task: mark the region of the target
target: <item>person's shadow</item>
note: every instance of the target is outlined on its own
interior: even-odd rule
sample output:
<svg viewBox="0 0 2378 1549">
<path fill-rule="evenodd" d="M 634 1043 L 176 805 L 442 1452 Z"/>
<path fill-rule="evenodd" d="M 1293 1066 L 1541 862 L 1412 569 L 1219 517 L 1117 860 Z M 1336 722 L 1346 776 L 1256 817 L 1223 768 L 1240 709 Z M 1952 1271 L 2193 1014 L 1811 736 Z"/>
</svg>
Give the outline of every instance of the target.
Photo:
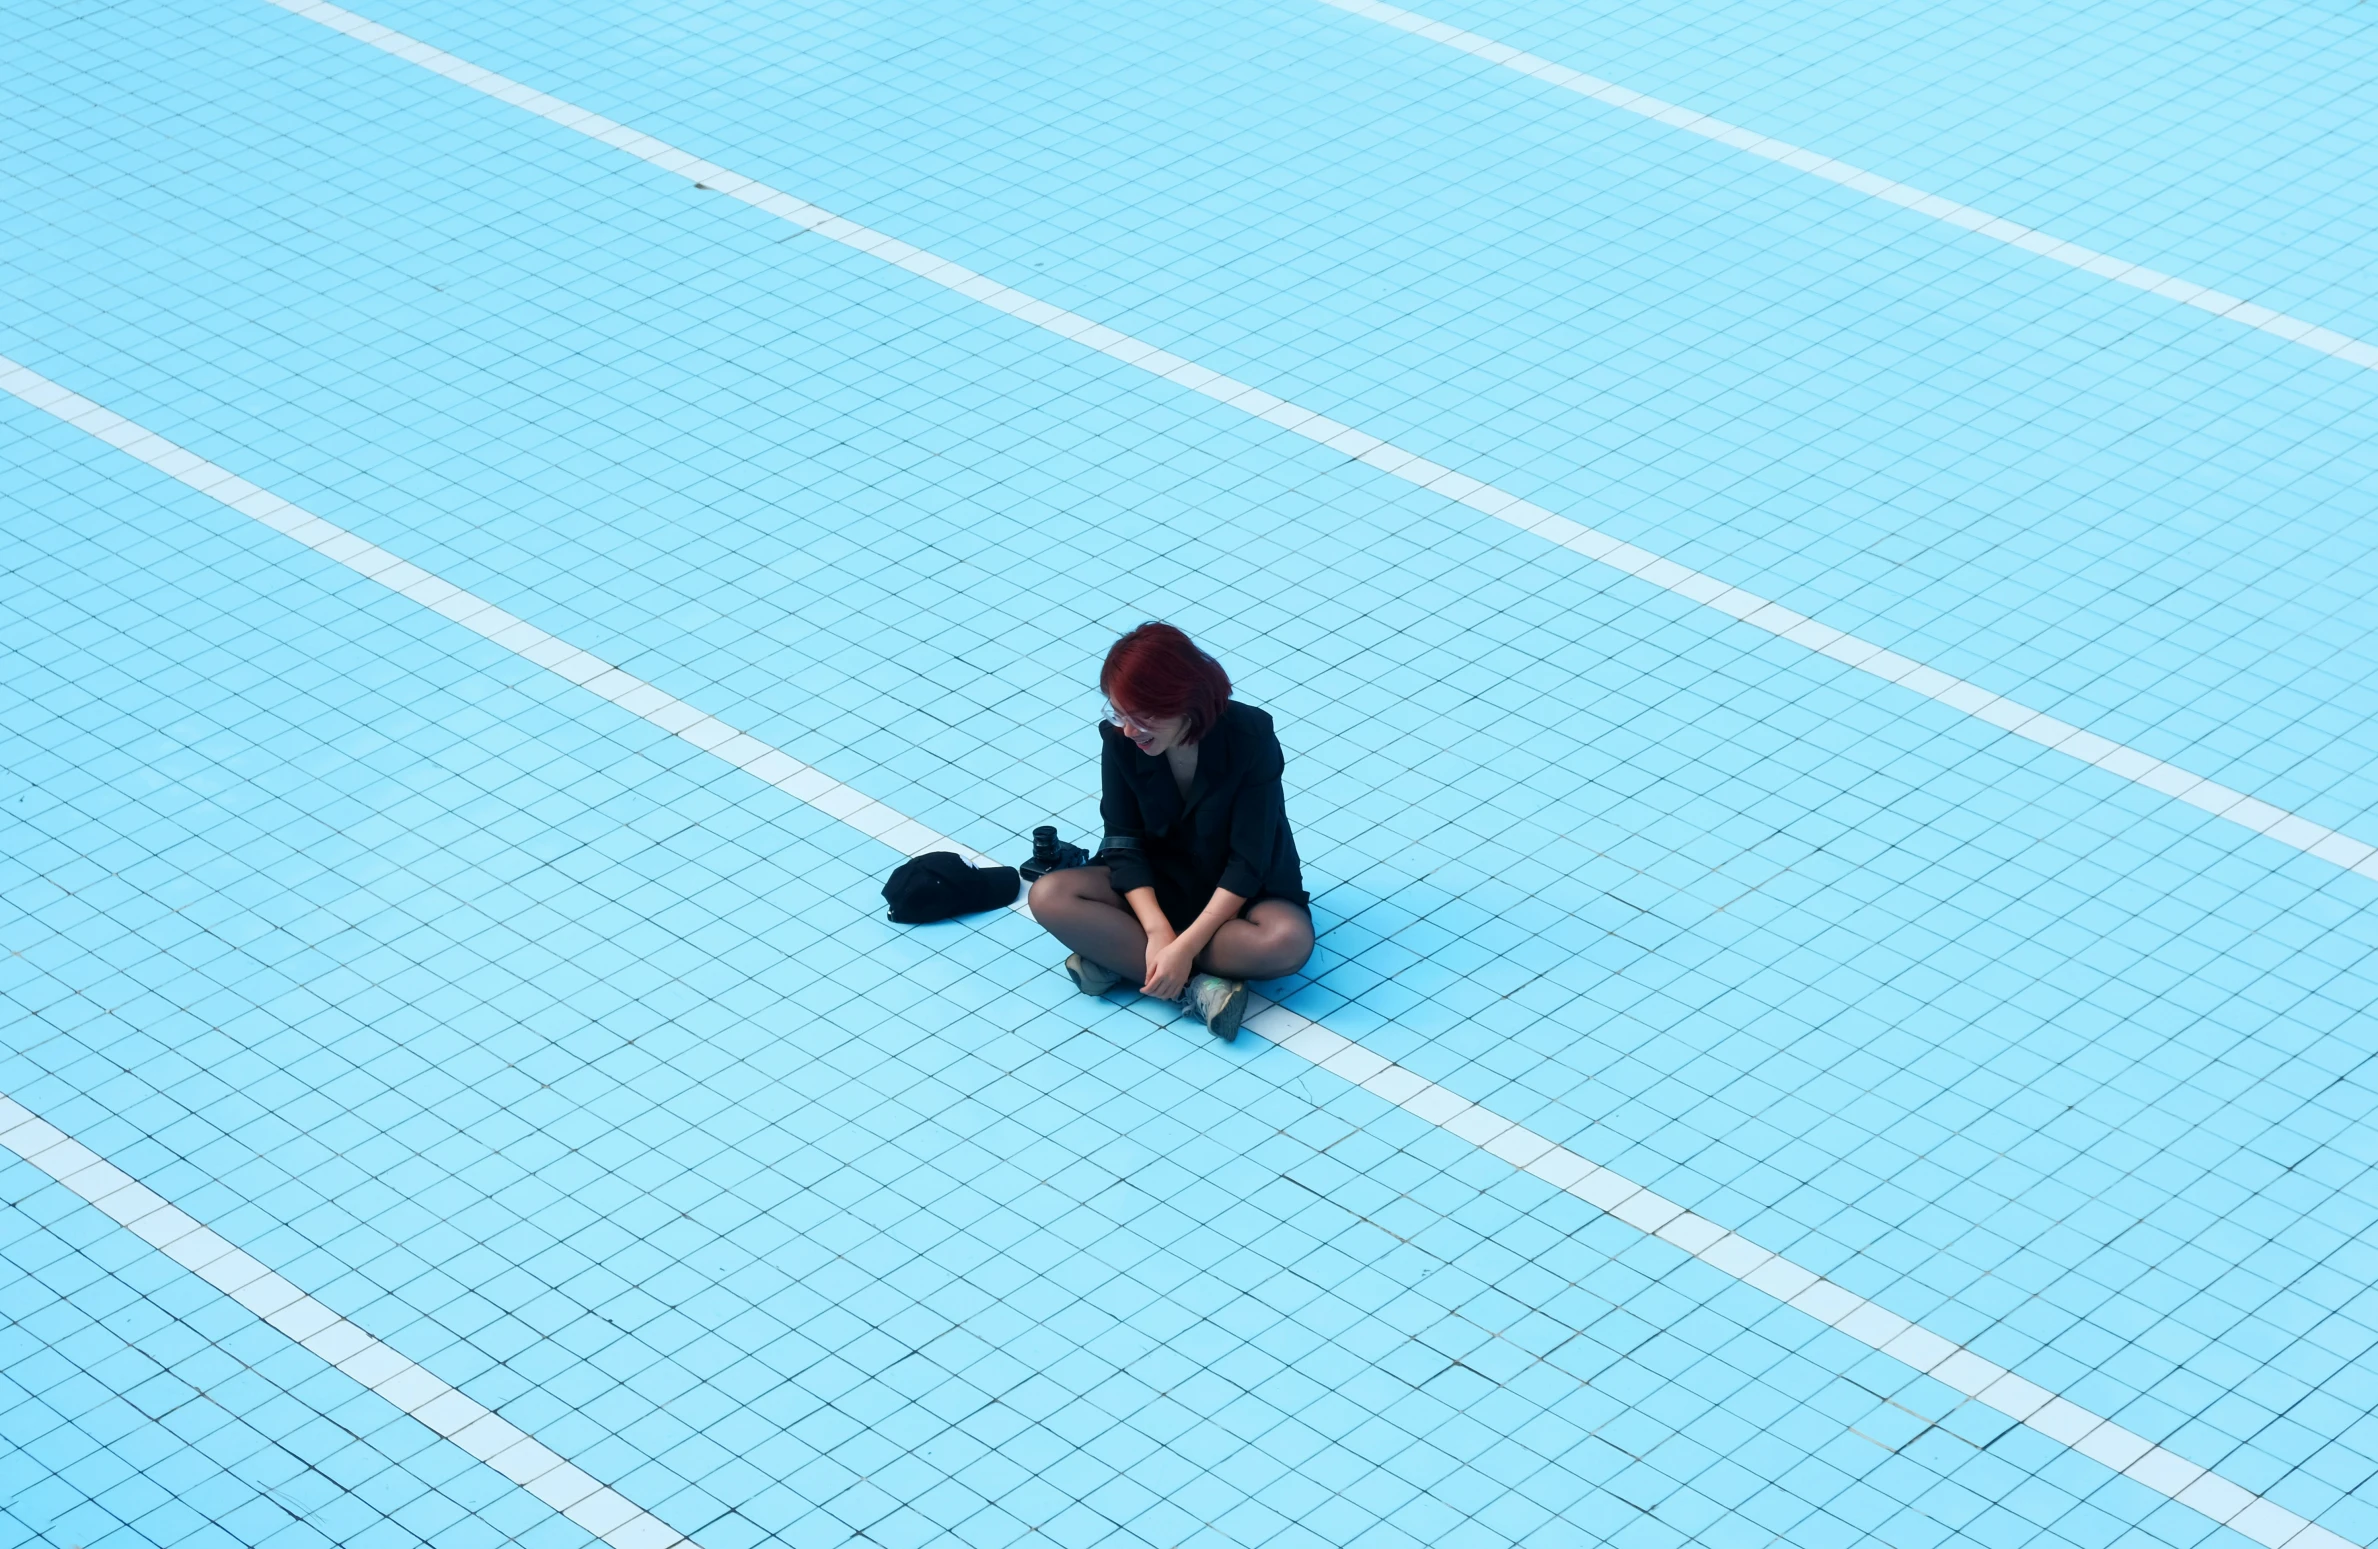
<svg viewBox="0 0 2378 1549">
<path fill-rule="evenodd" d="M 1313 956 L 1299 973 L 1252 985 L 1259 993 L 1394 1058 L 1395 1052 L 1374 1040 L 1434 1042 L 1455 1032 L 1467 1018 L 1455 1005 L 1439 998 L 1464 980 L 1462 944 L 1490 924 L 1485 911 L 1439 882 L 1374 866 L 1348 880 L 1308 872 L 1316 939 Z"/>
</svg>

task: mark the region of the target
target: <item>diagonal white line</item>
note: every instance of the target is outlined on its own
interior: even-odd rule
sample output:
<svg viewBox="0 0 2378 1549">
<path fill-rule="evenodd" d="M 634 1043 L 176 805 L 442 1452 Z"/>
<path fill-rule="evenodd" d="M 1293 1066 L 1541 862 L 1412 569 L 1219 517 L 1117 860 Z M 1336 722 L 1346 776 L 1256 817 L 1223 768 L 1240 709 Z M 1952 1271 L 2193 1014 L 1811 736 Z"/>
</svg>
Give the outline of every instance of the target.
<svg viewBox="0 0 2378 1549">
<path fill-rule="evenodd" d="M 2378 848 L 1801 615 L 1789 608 L 1607 535 L 1403 448 L 1034 297 L 617 123 L 480 67 L 320 0 L 270 0 L 273 4 L 421 68 L 580 134 L 1025 322 L 1231 407 L 1478 512 L 1827 657 L 2370 879 L 2378 881 Z"/>
<path fill-rule="evenodd" d="M 1279 1005 L 1266 1004 L 1246 1024 L 1270 1041 L 1518 1168 L 2032 1429 L 2274 1549 L 2353 1549 L 2349 1541 L 2197 1464 L 1779 1255 Z"/>
<path fill-rule="evenodd" d="M 0 1143 L 229 1298 L 616 1549 L 696 1549 L 693 1542 L 459 1390 L 370 1335 L 6 1095 L 0 1093 Z"/>
<path fill-rule="evenodd" d="M 2334 1533 L 1824 1278 L 1276 1003 L 1256 997 L 1246 1026 L 1276 1045 L 1964 1394 L 2273 1549 L 2356 1549 Z M 0 388 L 392 591 L 418 601 L 531 662 L 549 668 L 647 721 L 905 854 L 947 848 L 980 859 L 974 852 L 651 685 L 418 568 L 1 356 Z M 0 1140 L 13 1146 L 20 1131 L 41 1139 L 26 1158 L 49 1171 L 96 1203 L 127 1202 L 125 1224 L 154 1219 L 168 1205 L 53 1130 L 11 1104 L 0 1115 L 24 1115 Z M 226 1277 L 245 1287 L 270 1273 L 241 1253 Z M 273 1275 L 273 1296 L 302 1294 Z M 439 1381 L 415 1366 L 419 1383 Z"/>
<path fill-rule="evenodd" d="M 1399 30 L 1550 85 L 1788 167 L 2006 245 L 2305 346 L 2355 366 L 2378 370 L 2378 346 L 2234 296 L 2090 249 L 1802 148 L 1630 89 L 1437 20 L 1375 0 L 1319 0 L 1322 4 Z"/>
<path fill-rule="evenodd" d="M 0 355 L 0 389 L 117 448 L 211 498 L 564 678 L 869 836 L 909 855 L 940 848 L 956 849 L 980 865 L 982 856 L 614 666 L 197 456 Z"/>
</svg>

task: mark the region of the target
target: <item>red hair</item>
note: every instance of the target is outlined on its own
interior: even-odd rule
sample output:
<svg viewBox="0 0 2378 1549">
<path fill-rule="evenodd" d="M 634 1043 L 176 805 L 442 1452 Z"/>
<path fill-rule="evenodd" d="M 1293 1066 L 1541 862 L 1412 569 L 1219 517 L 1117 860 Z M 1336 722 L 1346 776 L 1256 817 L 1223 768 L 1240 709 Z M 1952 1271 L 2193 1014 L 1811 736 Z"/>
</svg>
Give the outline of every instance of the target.
<svg viewBox="0 0 2378 1549">
<path fill-rule="evenodd" d="M 1184 742 L 1195 743 L 1219 721 L 1232 693 L 1231 681 L 1219 662 L 1199 648 L 1177 626 L 1149 621 L 1123 635 L 1108 652 L 1098 682 L 1110 705 L 1139 718 L 1167 719 L 1179 715 L 1188 719 Z"/>
</svg>

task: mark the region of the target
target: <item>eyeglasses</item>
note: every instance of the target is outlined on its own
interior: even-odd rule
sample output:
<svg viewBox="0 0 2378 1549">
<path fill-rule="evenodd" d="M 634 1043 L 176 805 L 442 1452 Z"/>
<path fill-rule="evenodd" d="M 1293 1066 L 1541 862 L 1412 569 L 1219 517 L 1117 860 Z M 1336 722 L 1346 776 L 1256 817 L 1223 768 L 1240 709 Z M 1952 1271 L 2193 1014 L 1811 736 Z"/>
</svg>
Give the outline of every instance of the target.
<svg viewBox="0 0 2378 1549">
<path fill-rule="evenodd" d="M 1129 733 L 1134 732 L 1144 735 L 1156 735 L 1159 729 L 1155 722 L 1135 716 L 1116 707 L 1109 703 L 1102 719 Z"/>
</svg>

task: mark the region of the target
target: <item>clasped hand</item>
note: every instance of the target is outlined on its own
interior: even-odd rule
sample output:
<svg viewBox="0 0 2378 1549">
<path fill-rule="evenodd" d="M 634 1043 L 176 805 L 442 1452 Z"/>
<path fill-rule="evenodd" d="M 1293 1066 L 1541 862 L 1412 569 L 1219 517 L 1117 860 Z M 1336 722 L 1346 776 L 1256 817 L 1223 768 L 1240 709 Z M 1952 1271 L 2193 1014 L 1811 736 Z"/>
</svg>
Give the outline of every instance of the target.
<svg viewBox="0 0 2378 1549">
<path fill-rule="evenodd" d="M 1152 935 L 1148 943 L 1146 979 L 1140 993 L 1162 1000 L 1178 999 L 1193 970 L 1196 953 L 1195 946 L 1174 935 L 1160 941 Z"/>
</svg>

